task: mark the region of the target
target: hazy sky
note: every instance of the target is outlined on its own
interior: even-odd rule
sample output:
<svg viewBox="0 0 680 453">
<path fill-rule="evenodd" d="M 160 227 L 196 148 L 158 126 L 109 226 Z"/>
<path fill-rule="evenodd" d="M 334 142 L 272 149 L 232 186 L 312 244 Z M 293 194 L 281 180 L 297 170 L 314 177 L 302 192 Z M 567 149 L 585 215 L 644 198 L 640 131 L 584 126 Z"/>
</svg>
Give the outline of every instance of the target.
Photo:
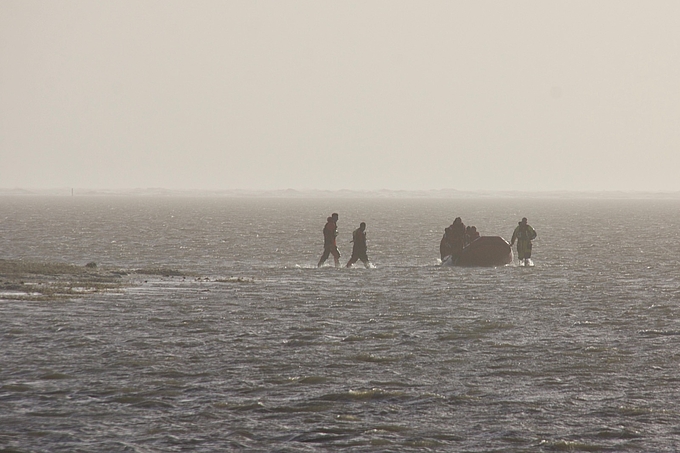
<svg viewBox="0 0 680 453">
<path fill-rule="evenodd" d="M 425 1 L 254 1 L 28 1 L 0 0 L 0 188 L 44 188 L 309 189 L 611 190 L 680 191 L 680 1 Z"/>
</svg>

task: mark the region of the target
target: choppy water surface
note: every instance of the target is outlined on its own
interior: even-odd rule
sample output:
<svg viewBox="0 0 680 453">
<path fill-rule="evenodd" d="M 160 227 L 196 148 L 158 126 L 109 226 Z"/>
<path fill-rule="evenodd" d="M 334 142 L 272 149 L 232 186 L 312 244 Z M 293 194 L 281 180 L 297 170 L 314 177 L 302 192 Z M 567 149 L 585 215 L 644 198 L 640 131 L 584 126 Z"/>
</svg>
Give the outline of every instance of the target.
<svg viewBox="0 0 680 453">
<path fill-rule="evenodd" d="M 680 201 L 582 200 L 313 200 L 0 197 L 0 258 L 74 263 L 125 268 L 162 267 L 180 270 L 185 276 L 141 278 L 125 290 L 49 302 L 0 300 L 0 452 L 140 451 L 676 451 L 680 449 Z M 526 215 L 540 236 L 534 245 L 534 268 L 458 269 L 437 266 L 440 234 L 456 215 L 486 234 L 509 237 L 518 220 Z M 314 268 L 322 249 L 321 227 L 332 211 L 338 211 L 342 264 L 349 258 L 351 231 L 362 221 L 368 222 L 369 254 L 375 269 Z"/>
</svg>

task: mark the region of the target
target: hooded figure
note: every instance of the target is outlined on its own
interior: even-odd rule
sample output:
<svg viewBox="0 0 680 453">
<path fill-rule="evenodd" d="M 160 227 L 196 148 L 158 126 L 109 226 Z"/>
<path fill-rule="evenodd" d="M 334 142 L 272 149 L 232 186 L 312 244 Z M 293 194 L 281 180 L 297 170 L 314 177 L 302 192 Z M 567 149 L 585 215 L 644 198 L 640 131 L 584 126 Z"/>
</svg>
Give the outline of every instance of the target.
<svg viewBox="0 0 680 453">
<path fill-rule="evenodd" d="M 452 254 L 456 259 L 459 257 L 465 245 L 465 238 L 466 228 L 462 221 L 460 217 L 457 217 L 449 228 L 450 228 L 450 242 Z"/>
<path fill-rule="evenodd" d="M 450 256 L 453 252 L 451 236 L 452 235 L 450 227 L 446 227 L 444 234 L 440 242 L 440 252 L 441 260 L 444 261 L 446 257 Z"/>
</svg>

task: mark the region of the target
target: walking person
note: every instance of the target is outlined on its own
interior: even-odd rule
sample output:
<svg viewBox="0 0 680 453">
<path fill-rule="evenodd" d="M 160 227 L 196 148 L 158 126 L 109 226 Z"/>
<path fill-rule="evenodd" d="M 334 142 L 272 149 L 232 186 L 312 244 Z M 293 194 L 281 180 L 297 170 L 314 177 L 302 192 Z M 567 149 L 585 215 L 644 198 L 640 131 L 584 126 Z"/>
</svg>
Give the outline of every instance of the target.
<svg viewBox="0 0 680 453">
<path fill-rule="evenodd" d="M 515 229 L 512 236 L 511 243 L 511 247 L 517 240 L 517 251 L 520 264 L 526 266 L 530 265 L 530 261 L 532 249 L 532 243 L 531 241 L 537 237 L 537 233 L 527 222 L 527 218 L 524 216 Z"/>
<path fill-rule="evenodd" d="M 370 265 L 367 254 L 366 231 L 365 233 L 366 223 L 361 221 L 359 228 L 353 231 L 353 248 L 351 257 L 345 267 L 350 268 L 357 260 L 361 260 L 367 269 Z"/>
<path fill-rule="evenodd" d="M 336 268 L 340 266 L 340 260 L 339 262 L 340 254 L 336 244 L 337 232 L 337 222 L 339 217 L 337 213 L 333 213 L 332 216 L 327 218 L 327 222 L 323 228 L 324 242 L 324 251 L 318 263 L 317 267 L 321 267 L 330 255 L 333 255 Z"/>
</svg>

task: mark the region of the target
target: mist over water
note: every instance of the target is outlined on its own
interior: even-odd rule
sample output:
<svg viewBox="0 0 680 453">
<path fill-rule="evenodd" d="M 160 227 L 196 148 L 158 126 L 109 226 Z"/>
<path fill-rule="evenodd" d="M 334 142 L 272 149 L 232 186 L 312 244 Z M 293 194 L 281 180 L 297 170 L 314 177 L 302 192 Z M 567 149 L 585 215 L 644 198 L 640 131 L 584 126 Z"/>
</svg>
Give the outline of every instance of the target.
<svg viewBox="0 0 680 453">
<path fill-rule="evenodd" d="M 1 197 L 0 259 L 96 265 L 119 269 L 160 268 L 176 270 L 175 274 L 135 277 L 125 289 L 50 301 L 0 299 L 0 445 L 11 451 L 142 451 L 677 451 L 680 447 L 680 308 L 680 202 L 676 200 L 437 200 L 157 198 L 91 197 Z M 509 237 L 523 215 L 538 232 L 533 254 L 535 268 L 450 268 L 437 266 L 439 238 L 457 215 L 484 234 Z M 340 213 L 338 242 L 343 266 L 351 254 L 351 232 L 363 221 L 367 223 L 368 255 L 376 268 L 315 268 L 323 248 L 322 227 L 332 211 Z"/>
</svg>

